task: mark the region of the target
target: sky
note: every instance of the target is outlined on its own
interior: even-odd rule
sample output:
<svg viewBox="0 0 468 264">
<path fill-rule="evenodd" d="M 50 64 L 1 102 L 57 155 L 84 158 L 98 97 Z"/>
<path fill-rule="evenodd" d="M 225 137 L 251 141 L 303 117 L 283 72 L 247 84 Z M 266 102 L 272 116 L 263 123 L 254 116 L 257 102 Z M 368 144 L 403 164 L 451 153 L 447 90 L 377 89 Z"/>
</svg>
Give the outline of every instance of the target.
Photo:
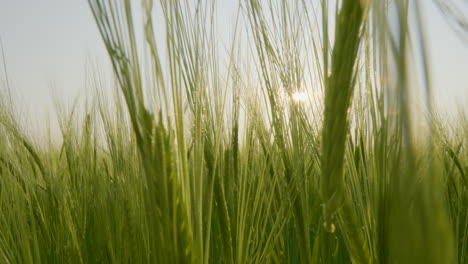
<svg viewBox="0 0 468 264">
<path fill-rule="evenodd" d="M 74 95 L 79 90 L 82 83 L 86 59 L 93 56 L 105 56 L 105 51 L 86 1 L 82 0 L 0 0 L 0 34 L 3 44 L 8 73 L 12 88 L 22 94 L 27 99 L 32 99 L 39 105 L 49 104 L 50 88 L 53 84 L 61 92 L 66 95 Z"/>
<path fill-rule="evenodd" d="M 99 65 L 106 65 L 107 59 L 105 50 L 86 0 L 0 0 L 0 36 L 5 54 L 6 68 L 0 65 L 0 81 L 4 86 L 6 82 L 5 69 L 8 74 L 9 83 L 11 88 L 21 101 L 40 123 L 46 112 L 53 109 L 53 92 L 65 100 L 71 100 L 77 96 L 84 93 L 86 63 L 90 61 L 97 61 Z M 431 76 L 433 79 L 435 100 L 451 111 L 468 100 L 468 43 L 460 39 L 448 25 L 431 1 L 422 1 L 425 24 L 429 38 L 429 49 L 432 66 Z M 228 9 L 234 0 L 219 0 L 218 5 L 223 9 Z"/>
</svg>

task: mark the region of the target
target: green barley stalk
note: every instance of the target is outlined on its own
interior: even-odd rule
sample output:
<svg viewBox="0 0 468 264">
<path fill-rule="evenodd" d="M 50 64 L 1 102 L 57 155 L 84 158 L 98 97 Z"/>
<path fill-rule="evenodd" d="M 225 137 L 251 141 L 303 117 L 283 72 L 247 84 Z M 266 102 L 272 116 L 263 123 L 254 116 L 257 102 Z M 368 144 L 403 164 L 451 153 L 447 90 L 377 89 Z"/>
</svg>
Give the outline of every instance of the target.
<svg viewBox="0 0 468 264">
<path fill-rule="evenodd" d="M 364 8 L 359 1 L 343 0 L 341 9 L 336 19 L 335 39 L 331 59 L 331 71 L 325 80 L 325 105 L 323 126 L 322 133 L 322 166 L 321 185 L 320 190 L 324 205 L 324 223 L 327 229 L 332 230 L 332 217 L 342 205 L 344 184 L 343 179 L 343 173 L 345 146 L 349 127 L 348 112 L 354 91 L 355 79 L 355 66 L 357 59 L 358 50 L 361 38 L 361 29 L 364 13 Z"/>
</svg>

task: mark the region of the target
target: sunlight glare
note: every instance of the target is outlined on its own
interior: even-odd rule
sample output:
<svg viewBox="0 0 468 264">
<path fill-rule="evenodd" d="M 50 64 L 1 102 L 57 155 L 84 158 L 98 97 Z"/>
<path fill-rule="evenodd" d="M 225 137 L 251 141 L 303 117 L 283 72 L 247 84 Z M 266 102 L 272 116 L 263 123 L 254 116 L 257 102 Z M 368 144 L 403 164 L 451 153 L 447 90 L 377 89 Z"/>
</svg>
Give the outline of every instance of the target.
<svg viewBox="0 0 468 264">
<path fill-rule="evenodd" d="M 306 93 L 302 92 L 297 92 L 292 94 L 292 99 L 297 102 L 302 102 L 306 101 L 307 97 Z"/>
</svg>

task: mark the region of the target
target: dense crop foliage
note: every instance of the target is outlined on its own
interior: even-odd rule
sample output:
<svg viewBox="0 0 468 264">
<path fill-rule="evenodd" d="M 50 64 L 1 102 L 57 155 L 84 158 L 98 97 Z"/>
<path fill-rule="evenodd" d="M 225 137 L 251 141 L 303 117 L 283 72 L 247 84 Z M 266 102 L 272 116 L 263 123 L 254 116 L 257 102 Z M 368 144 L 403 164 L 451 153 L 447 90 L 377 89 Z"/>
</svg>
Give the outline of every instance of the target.
<svg viewBox="0 0 468 264">
<path fill-rule="evenodd" d="M 468 263 L 468 120 L 461 115 L 456 124 L 440 118 L 432 103 L 430 76 L 421 17 L 413 1 L 322 1 L 242 0 L 233 23 L 232 39 L 227 44 L 218 39 L 216 1 L 153 1 L 107 0 L 88 0 L 108 53 L 115 76 L 116 98 L 98 95 L 93 105 L 60 112 L 61 144 L 34 144 L 15 117 L 14 108 L 7 100 L 1 102 L 0 121 L 0 263 L 318 263 L 419 264 Z M 420 77 L 418 82 L 411 81 L 411 73 Z M 414 105 L 424 104 L 425 110 L 420 112 Z M 96 88 L 100 87 L 99 76 L 94 76 Z M 415 59 L 421 62 L 415 66 L 407 62 Z M 77 118 L 82 110 L 85 118 Z"/>
</svg>

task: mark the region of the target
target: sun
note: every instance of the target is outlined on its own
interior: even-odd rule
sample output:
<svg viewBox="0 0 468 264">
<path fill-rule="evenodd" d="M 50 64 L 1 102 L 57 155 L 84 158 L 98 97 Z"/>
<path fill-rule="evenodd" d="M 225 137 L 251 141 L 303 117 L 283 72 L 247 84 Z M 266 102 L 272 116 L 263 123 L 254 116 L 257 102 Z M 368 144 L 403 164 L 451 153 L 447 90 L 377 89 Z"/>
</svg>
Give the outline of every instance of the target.
<svg viewBox="0 0 468 264">
<path fill-rule="evenodd" d="M 297 92 L 292 94 L 292 99 L 296 102 L 302 102 L 306 101 L 307 97 L 306 93 L 302 92 Z"/>
</svg>

